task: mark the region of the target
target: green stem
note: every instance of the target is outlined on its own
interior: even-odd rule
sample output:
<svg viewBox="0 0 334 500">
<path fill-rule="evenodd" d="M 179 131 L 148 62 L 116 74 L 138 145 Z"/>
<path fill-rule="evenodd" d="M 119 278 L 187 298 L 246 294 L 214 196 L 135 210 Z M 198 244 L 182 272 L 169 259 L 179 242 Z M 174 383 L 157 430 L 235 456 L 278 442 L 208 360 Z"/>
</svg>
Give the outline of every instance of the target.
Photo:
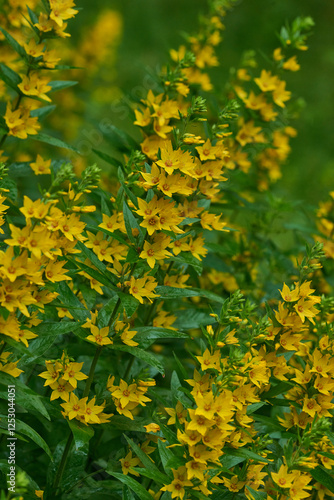
<svg viewBox="0 0 334 500">
<path fill-rule="evenodd" d="M 131 359 L 130 359 L 125 372 L 124 376 L 124 380 L 126 380 L 128 377 L 130 372 L 135 359 L 135 358 L 133 355 Z"/>
<path fill-rule="evenodd" d="M 104 346 L 98 346 L 95 353 L 90 369 L 90 370 L 83 394 L 83 398 L 87 397 L 88 395 L 93 381 L 95 370 L 97 363 L 99 357 L 102 351 L 103 347 Z"/>
<path fill-rule="evenodd" d="M 65 468 L 68 456 L 72 443 L 73 439 L 73 435 L 71 431 L 68 437 L 59 467 L 56 474 L 53 486 L 55 493 L 56 494 L 62 478 Z"/>
</svg>

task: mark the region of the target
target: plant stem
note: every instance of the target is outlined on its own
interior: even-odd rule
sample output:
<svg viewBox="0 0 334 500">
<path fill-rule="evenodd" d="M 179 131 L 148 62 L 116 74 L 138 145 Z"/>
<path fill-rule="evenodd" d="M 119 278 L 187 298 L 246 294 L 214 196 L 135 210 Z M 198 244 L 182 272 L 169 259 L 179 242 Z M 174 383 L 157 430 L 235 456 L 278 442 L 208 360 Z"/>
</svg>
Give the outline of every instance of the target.
<svg viewBox="0 0 334 500">
<path fill-rule="evenodd" d="M 68 455 L 72 444 L 73 439 L 73 435 L 71 431 L 68 437 L 59 467 L 56 474 L 53 486 L 55 493 L 56 494 L 64 472 Z"/>
<path fill-rule="evenodd" d="M 126 380 L 127 379 L 130 372 L 135 359 L 135 356 L 131 356 L 133 357 L 130 359 L 125 372 L 124 376 L 124 380 Z"/>
</svg>

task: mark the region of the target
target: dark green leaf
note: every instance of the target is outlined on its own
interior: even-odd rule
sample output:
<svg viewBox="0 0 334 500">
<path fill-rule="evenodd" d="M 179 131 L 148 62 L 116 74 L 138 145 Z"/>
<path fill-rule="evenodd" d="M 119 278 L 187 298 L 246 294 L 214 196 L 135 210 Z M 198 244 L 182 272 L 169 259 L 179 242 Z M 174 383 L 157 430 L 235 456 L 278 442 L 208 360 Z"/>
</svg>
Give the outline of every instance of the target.
<svg viewBox="0 0 334 500">
<path fill-rule="evenodd" d="M 191 297 L 200 296 L 219 303 L 224 303 L 224 298 L 221 297 L 212 292 L 196 288 L 182 288 L 163 286 L 158 286 L 155 290 L 161 299 L 169 299 Z"/>
<path fill-rule="evenodd" d="M 56 80 L 48 83 L 49 86 L 53 89 L 48 92 L 53 92 L 57 91 L 74 86 L 78 84 L 78 82 L 76 81 L 56 81 Z"/>
<path fill-rule="evenodd" d="M 195 257 L 191 254 L 187 253 L 184 252 L 177 256 L 172 258 L 173 261 L 192 266 L 195 270 L 198 275 L 201 275 L 203 270 L 203 266 L 201 261 L 200 261 Z"/>
<path fill-rule="evenodd" d="M 132 295 L 126 294 L 122 292 L 117 292 L 120 299 L 121 299 L 122 305 L 122 306 L 125 310 L 127 316 L 130 317 L 134 314 L 137 309 L 139 305 L 139 301 L 134 297 Z"/>
<path fill-rule="evenodd" d="M 106 153 L 93 148 L 92 147 L 92 151 L 99 157 L 106 162 L 118 168 L 121 162 L 115 158 L 111 157 L 110 155 Z"/>
<path fill-rule="evenodd" d="M 171 476 L 171 467 L 174 465 L 168 465 L 168 463 L 172 464 L 172 461 L 176 458 L 170 448 L 167 448 L 166 442 L 162 442 L 159 438 L 158 443 L 158 448 L 162 464 L 165 471 L 167 475 Z"/>
<path fill-rule="evenodd" d="M 24 422 L 21 421 L 16 418 L 15 421 L 15 433 L 21 434 L 28 437 L 33 441 L 41 448 L 45 451 L 52 461 L 52 455 L 48 445 L 44 440 L 37 432 Z M 4 414 L 0 418 L 0 426 L 4 428 L 8 429 L 8 419 Z"/>
<path fill-rule="evenodd" d="M 23 162 L 21 163 L 13 163 L 9 165 L 9 176 L 14 177 L 12 178 L 17 179 L 19 177 L 24 177 L 31 176 L 33 172 L 30 166 L 29 167 L 30 162 Z"/>
<path fill-rule="evenodd" d="M 145 351 L 139 348 L 125 345 L 111 345 L 110 348 L 127 352 L 131 354 L 144 362 L 149 365 L 155 368 L 162 374 L 164 374 L 164 367 L 160 361 L 151 353 Z"/>
<path fill-rule="evenodd" d="M 0 31 L 2 32 L 10 46 L 19 54 L 21 58 L 26 58 L 26 53 L 23 47 L 10 35 L 7 31 L 0 27 Z"/>
<path fill-rule="evenodd" d="M 315 480 L 324 486 L 333 493 L 334 493 L 334 480 L 333 476 L 329 474 L 329 473 L 319 466 L 313 469 L 309 469 L 308 471 L 312 476 Z"/>
<path fill-rule="evenodd" d="M 167 483 L 169 478 L 159 471 L 159 470 L 144 451 L 136 444 L 129 438 L 124 434 L 124 437 L 136 455 L 141 461 L 145 468 L 149 470 L 152 475 L 154 472 L 155 477 L 149 476 L 153 479 L 163 484 Z"/>
<path fill-rule="evenodd" d="M 105 132 L 111 145 L 115 147 L 118 150 L 124 153 L 129 152 L 133 149 L 138 149 L 138 145 L 136 141 L 128 134 L 122 130 L 118 129 L 115 125 L 109 125 Z"/>
<path fill-rule="evenodd" d="M 94 432 L 93 428 L 82 423 L 75 419 L 71 420 L 68 420 L 68 423 L 73 435 L 76 449 L 82 448 L 85 444 L 89 442 L 92 437 L 94 436 Z"/>
<path fill-rule="evenodd" d="M 29 136 L 33 139 L 59 148 L 67 149 L 78 153 L 80 152 L 75 148 L 69 145 L 63 141 L 55 137 L 50 136 L 44 133 L 40 133 L 38 134 Z"/>
<path fill-rule="evenodd" d="M 265 492 L 259 492 L 255 490 L 249 486 L 247 485 L 246 487 L 250 493 L 252 498 L 255 500 L 263 500 L 267 497 Z"/>
<path fill-rule="evenodd" d="M 0 384 L 6 386 L 6 391 L 8 385 L 15 385 L 16 391 L 16 403 L 28 410 L 32 412 L 38 412 L 46 418 L 46 419 L 51 420 L 49 415 L 42 401 L 42 397 L 38 395 L 31 389 L 19 380 L 6 373 L 2 372 L 1 371 Z"/>
<path fill-rule="evenodd" d="M 230 455 L 238 457 L 247 459 L 248 460 L 254 460 L 256 461 L 269 463 L 271 462 L 267 459 L 243 447 L 243 448 L 234 449 L 230 449 L 226 450 L 226 455 Z"/>
<path fill-rule="evenodd" d="M 141 500 L 152 500 L 152 497 L 150 493 L 139 483 L 134 479 L 126 475 L 107 470 L 108 473 L 129 487 L 133 492 L 137 494 L 140 499 Z"/>
<path fill-rule="evenodd" d="M 55 105 L 48 105 L 37 109 L 31 110 L 30 115 L 33 117 L 38 117 L 40 121 L 41 120 L 46 117 L 55 110 L 57 106 Z"/>
<path fill-rule="evenodd" d="M 131 242 L 135 245 L 141 245 L 144 239 L 144 235 L 142 229 L 139 225 L 136 218 L 135 217 L 129 208 L 126 202 L 124 200 L 123 205 L 123 210 L 125 226 L 127 231 L 127 234 Z M 133 236 L 132 231 L 132 229 L 137 229 L 139 233 L 138 238 L 138 244 L 137 242 L 137 238 Z"/>
<path fill-rule="evenodd" d="M 59 298 L 64 307 L 69 309 L 73 317 L 81 323 L 83 323 L 87 321 L 89 315 L 89 311 L 87 310 L 69 287 L 66 282 L 59 282 L 57 287 L 57 291 L 60 295 L 59 294 Z"/>
<path fill-rule="evenodd" d="M 2 62 L 0 65 L 0 78 L 9 86 L 18 92 L 19 92 L 18 88 L 17 87 L 21 82 L 22 81 L 20 76 L 14 71 L 4 64 Z"/>
<path fill-rule="evenodd" d="M 135 341 L 138 341 L 143 348 L 147 348 L 152 344 L 154 340 L 158 339 L 169 338 L 189 338 L 188 335 L 180 331 L 163 328 L 155 327 L 136 327 L 134 328 L 137 332 Z"/>
</svg>

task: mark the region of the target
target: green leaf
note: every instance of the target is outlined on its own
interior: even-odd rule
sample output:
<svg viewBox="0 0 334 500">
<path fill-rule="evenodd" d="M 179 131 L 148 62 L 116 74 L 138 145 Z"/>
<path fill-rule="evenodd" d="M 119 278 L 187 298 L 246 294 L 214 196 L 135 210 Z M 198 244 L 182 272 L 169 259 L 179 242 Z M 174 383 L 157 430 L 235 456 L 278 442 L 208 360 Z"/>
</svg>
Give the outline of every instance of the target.
<svg viewBox="0 0 334 500">
<path fill-rule="evenodd" d="M 254 414 L 256 415 L 252 415 L 252 418 L 256 421 L 254 422 L 259 422 L 266 425 L 268 429 L 285 432 L 285 428 L 282 426 L 280 424 L 276 419 L 262 415 L 260 415 Z"/>
<path fill-rule="evenodd" d="M 137 309 L 139 305 L 139 301 L 136 298 L 129 294 L 126 294 L 122 292 L 117 292 L 118 295 L 121 300 L 122 304 L 122 306 L 125 310 L 127 316 L 130 317 L 134 314 Z"/>
<path fill-rule="evenodd" d="M 15 418 L 15 433 L 23 434 L 25 436 L 29 437 L 33 441 L 41 448 L 45 451 L 51 460 L 53 459 L 51 452 L 48 445 L 44 440 L 37 432 L 24 422 Z M 0 415 L 0 426 L 3 428 L 8 429 L 8 418 L 4 415 Z"/>
<path fill-rule="evenodd" d="M 183 252 L 179 255 L 175 257 L 171 257 L 173 261 L 192 266 L 195 270 L 198 275 L 201 275 L 203 270 L 203 266 L 201 261 L 200 261 L 195 257 L 192 254 Z"/>
<path fill-rule="evenodd" d="M 6 391 L 8 385 L 15 385 L 16 391 L 16 403 L 28 410 L 32 412 L 38 412 L 46 418 L 46 419 L 51 420 L 51 419 L 42 401 L 42 397 L 38 395 L 31 389 L 19 380 L 6 373 L 1 372 L 0 385 L 6 386 Z"/>
<path fill-rule="evenodd" d="M 130 419 L 121 415 L 115 415 L 111 417 L 109 424 L 104 424 L 104 428 L 109 428 L 114 429 L 116 428 L 125 431 L 130 431 L 141 432 L 146 433 L 146 429 L 142 426 L 146 424 L 146 419 L 142 418 L 134 418 L 134 420 L 130 420 Z"/>
<path fill-rule="evenodd" d="M 75 148 L 69 145 L 63 141 L 55 137 L 50 136 L 44 133 L 40 133 L 38 134 L 29 136 L 33 139 L 56 147 L 65 149 L 73 151 L 80 154 L 80 152 Z"/>
<path fill-rule="evenodd" d="M 177 320 L 173 324 L 176 328 L 187 329 L 193 329 L 197 328 L 201 325 L 205 326 L 216 322 L 216 319 L 210 316 L 211 310 L 205 310 L 189 308 L 190 309 L 184 309 L 173 312 L 174 315 L 177 316 Z"/>
<path fill-rule="evenodd" d="M 163 286 L 157 286 L 155 290 L 161 299 L 172 299 L 190 297 L 200 296 L 219 303 L 224 303 L 224 298 L 221 297 L 212 292 L 196 288 L 182 288 Z"/>
<path fill-rule="evenodd" d="M 151 495 L 142 485 L 132 478 L 127 475 L 125 475 L 111 471 L 107 470 L 106 472 L 117 479 L 130 488 L 133 492 L 137 494 L 140 499 L 141 500 L 152 500 L 152 496 Z"/>
<path fill-rule="evenodd" d="M 176 371 L 173 371 L 171 379 L 171 389 L 172 395 L 175 401 L 175 405 L 179 400 L 185 407 L 189 407 L 189 402 L 183 392 L 179 390 L 182 386 Z"/>
<path fill-rule="evenodd" d="M 55 110 L 57 106 L 55 105 L 48 105 L 40 108 L 36 109 L 30 111 L 30 115 L 33 117 L 38 117 L 40 121 L 41 120 L 46 117 Z"/>
<path fill-rule="evenodd" d="M 148 476 L 153 479 L 163 484 L 167 483 L 169 481 L 168 477 L 159 471 L 159 470 L 151 460 L 142 449 L 129 438 L 124 433 L 124 437 L 136 455 L 141 461 L 145 468 L 152 474 L 156 477 Z"/>
<path fill-rule="evenodd" d="M 127 352 L 131 354 L 147 364 L 155 368 L 162 374 L 164 374 L 164 367 L 160 361 L 152 354 L 139 348 L 125 345 L 110 345 L 109 348 L 122 351 Z"/>
<path fill-rule="evenodd" d="M 108 326 L 110 319 L 114 312 L 117 303 L 119 298 L 115 293 L 115 296 L 109 299 L 105 304 L 99 311 L 98 314 L 97 323 L 100 329 L 101 328 Z"/>
<path fill-rule="evenodd" d="M 171 338 L 189 338 L 188 334 L 175 330 L 165 328 L 153 327 L 136 327 L 134 328 L 137 332 L 135 340 L 140 343 L 141 347 L 146 348 L 150 346 L 156 339 Z"/>
<path fill-rule="evenodd" d="M 132 494 L 130 489 L 125 485 L 123 485 L 123 487 L 122 500 L 134 500 L 134 498 Z"/>
<path fill-rule="evenodd" d="M 30 328 L 33 332 L 40 336 L 48 335 L 55 336 L 71 332 L 76 329 L 80 327 L 80 325 L 78 322 L 74 321 L 63 320 L 58 322 L 50 322 L 46 321 L 34 327 Z"/>
<path fill-rule="evenodd" d="M 124 153 L 130 152 L 133 149 L 138 149 L 138 145 L 136 141 L 128 134 L 122 130 L 118 129 L 115 125 L 109 125 L 105 132 L 108 136 L 109 143 L 118 150 Z"/>
<path fill-rule="evenodd" d="M 131 242 L 135 245 L 141 245 L 144 239 L 144 235 L 142 229 L 139 225 L 136 218 L 135 217 L 129 208 L 126 202 L 124 200 L 123 205 L 123 212 L 125 225 L 127 233 L 128 236 Z M 138 238 L 138 244 L 137 242 L 137 238 L 134 237 L 132 233 L 132 229 L 137 229 L 139 233 Z"/>
<path fill-rule="evenodd" d="M 69 287 L 66 282 L 58 282 L 57 291 L 59 294 L 59 298 L 63 307 L 67 307 L 70 311 L 73 317 L 81 323 L 84 323 L 87 319 L 89 315 L 89 311 L 87 310 Z"/>
<path fill-rule="evenodd" d="M 251 486 L 246 485 L 246 487 L 250 493 L 252 498 L 255 500 L 263 500 L 267 497 L 265 492 L 259 492 L 250 487 Z"/>
<path fill-rule="evenodd" d="M 159 438 L 158 443 L 158 448 L 162 464 L 165 471 L 168 476 L 171 476 L 171 466 L 167 464 L 169 463 L 167 462 L 172 463 L 172 461 L 176 458 L 171 449 L 167 448 L 166 442 L 162 442 Z"/>
<path fill-rule="evenodd" d="M 286 392 L 295 386 L 290 382 L 286 382 L 282 381 L 275 386 L 272 386 L 268 392 L 266 392 L 265 397 L 266 401 L 269 398 L 273 398 L 281 394 Z"/>
<path fill-rule="evenodd" d="M 228 448 L 227 450 L 226 448 L 226 455 L 240 457 L 240 458 L 244 458 L 248 460 L 254 460 L 256 461 L 269 463 L 271 462 L 267 459 L 257 454 L 252 451 L 245 448 L 232 449 Z"/>
<path fill-rule="evenodd" d="M 267 404 L 266 402 L 257 402 L 259 403 L 254 403 L 247 406 L 247 412 L 246 410 L 247 415 L 249 415 L 255 412 L 260 408 Z"/>
<path fill-rule="evenodd" d="M 118 241 L 127 246 L 131 246 L 129 244 L 124 238 L 113 232 L 112 232 L 100 227 L 96 227 L 91 225 L 86 225 L 86 230 L 94 232 L 97 230 L 102 232 L 110 236 L 112 236 L 112 238 Z"/>
<path fill-rule="evenodd" d="M 312 476 L 315 480 L 324 486 L 333 493 L 334 493 L 334 480 L 333 476 L 329 474 L 329 473 L 319 466 L 318 466 L 313 469 L 308 469 L 308 471 Z"/>
<path fill-rule="evenodd" d="M 33 171 L 32 170 L 30 166 L 29 167 L 30 162 L 23 162 L 21 163 L 13 163 L 9 165 L 9 176 L 14 177 L 12 178 L 17 179 L 19 177 L 24 177 L 31 176 Z"/>
<path fill-rule="evenodd" d="M 92 147 L 92 151 L 99 157 L 106 162 L 116 167 L 119 167 L 121 162 L 115 158 L 111 157 L 110 155 L 106 153 L 93 148 Z"/>
<path fill-rule="evenodd" d="M 7 31 L 0 27 L 0 31 L 2 32 L 10 46 L 20 55 L 20 57 L 25 59 L 27 55 L 23 47 L 10 35 Z"/>
<path fill-rule="evenodd" d="M 85 444 L 89 442 L 90 440 L 94 435 L 94 431 L 92 427 L 86 425 L 79 421 L 75 419 L 71 420 L 68 420 L 68 423 L 71 430 L 73 434 L 76 449 L 82 448 Z"/>
<path fill-rule="evenodd" d="M 7 66 L 1 62 L 0 67 L 0 78 L 9 86 L 18 92 L 19 92 L 17 86 L 21 83 L 22 79 L 21 78 L 17 73 Z"/>
<path fill-rule="evenodd" d="M 48 83 L 49 87 L 50 85 L 52 90 L 48 91 L 51 92 L 53 92 L 68 88 L 74 86 L 78 84 L 78 82 L 76 81 L 56 81 L 56 80 Z"/>
<path fill-rule="evenodd" d="M 225 454 L 220 460 L 222 467 L 227 470 L 231 469 L 231 468 L 245 460 L 245 458 L 241 457 L 233 456 Z"/>
<path fill-rule="evenodd" d="M 30 342 L 28 350 L 30 355 L 25 355 L 21 360 L 22 365 L 26 364 L 26 363 L 30 364 L 35 361 L 38 357 L 43 355 L 53 344 L 58 336 L 64 334 L 74 331 L 80 327 L 80 323 L 73 321 L 63 321 L 59 322 L 44 322 L 37 326 L 29 329 L 34 333 L 38 334 L 38 338 L 35 339 Z"/>
<path fill-rule="evenodd" d="M 31 22 L 33 25 L 36 24 L 38 24 L 39 20 L 38 21 L 38 16 L 34 13 L 35 12 L 31 10 L 28 5 L 26 7 L 28 11 Z"/>
</svg>

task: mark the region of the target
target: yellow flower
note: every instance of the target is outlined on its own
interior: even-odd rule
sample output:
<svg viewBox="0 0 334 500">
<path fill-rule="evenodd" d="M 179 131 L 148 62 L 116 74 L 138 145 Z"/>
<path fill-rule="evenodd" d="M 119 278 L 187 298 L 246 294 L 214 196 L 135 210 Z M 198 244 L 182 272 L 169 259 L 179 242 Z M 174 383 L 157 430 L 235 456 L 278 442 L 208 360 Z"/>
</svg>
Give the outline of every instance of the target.
<svg viewBox="0 0 334 500">
<path fill-rule="evenodd" d="M 36 175 L 49 174 L 51 173 L 50 164 L 51 166 L 51 159 L 47 160 L 45 160 L 38 154 L 35 162 L 31 163 L 30 162 L 30 166 Z"/>
<path fill-rule="evenodd" d="M 86 339 L 91 341 L 101 346 L 106 345 L 110 345 L 114 342 L 113 341 L 108 335 L 109 335 L 109 327 L 105 327 L 101 329 L 100 329 L 95 325 L 91 324 L 90 329 L 92 334 L 86 337 Z"/>
<path fill-rule="evenodd" d="M 146 432 L 151 432 L 156 433 L 160 431 L 160 427 L 159 425 L 154 423 L 150 423 L 150 424 L 144 426 L 144 427 L 146 430 Z"/>
<path fill-rule="evenodd" d="M 140 464 L 140 460 L 136 457 L 132 457 L 132 451 L 130 451 L 124 458 L 120 459 L 123 474 L 126 475 L 130 473 L 136 476 L 140 476 L 139 475 L 136 471 L 131 470 L 131 468 L 136 466 Z"/>
<path fill-rule="evenodd" d="M 283 67 L 284 69 L 292 71 L 297 71 L 300 69 L 300 65 L 297 62 L 296 56 L 294 56 L 290 58 L 285 62 L 284 61 Z"/>
<path fill-rule="evenodd" d="M 289 473 L 288 471 L 288 467 L 286 465 L 282 464 L 278 472 L 278 473 L 271 472 L 271 476 L 273 480 L 276 484 L 282 488 L 291 488 L 292 485 L 294 480 L 295 476 L 293 473 Z"/>
</svg>

